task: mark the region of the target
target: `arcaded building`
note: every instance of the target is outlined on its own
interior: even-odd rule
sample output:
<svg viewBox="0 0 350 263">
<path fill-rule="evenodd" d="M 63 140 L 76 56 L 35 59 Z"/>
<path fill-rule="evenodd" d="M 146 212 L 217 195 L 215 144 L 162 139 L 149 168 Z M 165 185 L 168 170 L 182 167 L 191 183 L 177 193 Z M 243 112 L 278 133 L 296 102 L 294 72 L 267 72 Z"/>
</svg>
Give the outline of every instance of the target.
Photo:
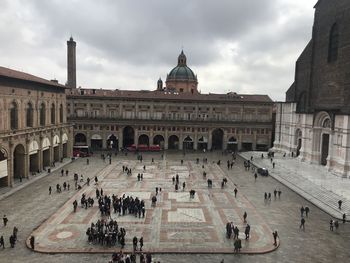
<svg viewBox="0 0 350 263">
<path fill-rule="evenodd" d="M 157 83 L 155 90 L 118 90 L 71 88 L 67 92 L 68 121 L 74 124 L 74 145 L 87 145 L 94 149 L 120 149 L 133 145 L 158 145 L 163 149 L 194 150 L 247 150 L 266 149 L 271 146 L 272 120 L 273 101 L 266 95 L 251 95 L 237 94 L 232 92 L 225 94 L 201 94 L 198 90 L 198 80 L 192 69 L 188 67 L 186 55 L 182 51 L 178 58 L 177 65 L 167 74 L 165 86 L 160 78 Z M 68 54 L 75 54 L 75 46 L 68 42 Z M 68 61 L 75 61 L 75 59 L 68 56 Z M 69 52 L 70 48 L 74 48 L 74 52 Z M 75 80 L 75 76 L 68 77 Z M 70 74 L 76 74 L 73 70 Z"/>
<path fill-rule="evenodd" d="M 321 0 L 315 5 L 315 13 L 312 38 L 296 62 L 295 81 L 286 93 L 286 102 L 278 104 L 277 109 L 274 149 L 290 153 L 304 161 L 324 165 L 329 171 L 346 176 L 350 175 L 350 55 L 350 0 L 335 0 L 331 1 Z"/>
<path fill-rule="evenodd" d="M 28 177 L 32 174 L 40 172 L 44 169 L 50 168 L 55 162 L 59 162 L 64 158 L 72 156 L 72 141 L 73 131 L 72 126 L 67 123 L 65 86 L 61 85 L 56 81 L 50 81 L 28 74 L 7 68 L 0 67 L 0 187 L 7 186 L 13 186 L 16 180 L 21 180 Z"/>
</svg>

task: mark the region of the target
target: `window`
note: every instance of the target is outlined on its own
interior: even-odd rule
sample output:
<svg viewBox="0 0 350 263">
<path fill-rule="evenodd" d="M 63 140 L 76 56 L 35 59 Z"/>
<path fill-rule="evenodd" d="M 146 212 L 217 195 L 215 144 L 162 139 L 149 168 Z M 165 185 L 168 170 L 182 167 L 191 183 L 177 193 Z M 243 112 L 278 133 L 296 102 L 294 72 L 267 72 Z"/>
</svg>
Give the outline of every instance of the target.
<svg viewBox="0 0 350 263">
<path fill-rule="evenodd" d="M 332 26 L 330 33 L 329 39 L 328 56 L 328 63 L 336 61 L 338 56 L 339 35 L 338 28 L 338 27 L 336 23 Z"/>
<path fill-rule="evenodd" d="M 60 103 L 59 116 L 60 120 L 59 118 L 60 123 L 61 123 L 65 122 L 63 120 L 63 105 L 61 104 Z"/>
<path fill-rule="evenodd" d="M 56 120 L 55 121 L 56 114 L 55 110 L 55 106 L 53 103 L 51 106 L 50 112 L 51 110 L 51 124 L 55 124 Z"/>
<path fill-rule="evenodd" d="M 46 108 L 44 103 L 43 102 L 40 106 L 40 126 L 44 126 L 46 121 Z"/>
<path fill-rule="evenodd" d="M 31 103 L 29 103 L 27 104 L 26 115 L 26 126 L 29 127 L 33 127 L 33 107 Z"/>
<path fill-rule="evenodd" d="M 10 107 L 10 126 L 11 130 L 19 129 L 18 128 L 18 107 L 16 103 L 14 102 L 13 101 Z"/>
</svg>

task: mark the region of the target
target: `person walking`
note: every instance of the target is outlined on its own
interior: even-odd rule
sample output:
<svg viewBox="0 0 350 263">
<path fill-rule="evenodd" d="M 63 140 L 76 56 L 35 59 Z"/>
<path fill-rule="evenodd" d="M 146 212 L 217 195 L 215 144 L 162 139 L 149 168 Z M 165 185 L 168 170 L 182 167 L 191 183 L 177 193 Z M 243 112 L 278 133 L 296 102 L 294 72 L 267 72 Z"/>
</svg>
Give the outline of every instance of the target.
<svg viewBox="0 0 350 263">
<path fill-rule="evenodd" d="M 254 174 L 255 182 L 257 179 L 257 173 Z"/>
<path fill-rule="evenodd" d="M 1 236 L 0 239 L 0 247 L 4 247 L 2 248 L 5 249 L 4 240 L 3 236 Z"/>
<path fill-rule="evenodd" d="M 271 234 L 273 234 L 274 242 L 274 244 L 272 245 L 277 246 L 277 238 L 279 238 L 277 231 L 275 231 Z"/>
<path fill-rule="evenodd" d="M 139 240 L 140 247 L 140 251 L 142 251 L 143 243 L 143 237 L 141 236 Z"/>
<path fill-rule="evenodd" d="M 303 217 L 304 213 L 305 210 L 303 206 L 300 208 L 301 217 Z"/>
<path fill-rule="evenodd" d="M 186 184 L 187 183 L 183 182 L 182 187 L 182 191 L 184 191 L 186 186 Z"/>
<path fill-rule="evenodd" d="M 243 217 L 244 221 L 244 223 L 246 223 L 247 214 L 245 210 Z"/>
<path fill-rule="evenodd" d="M 339 200 L 338 203 L 338 207 L 341 211 L 342 201 L 343 200 Z"/>
<path fill-rule="evenodd" d="M 237 193 L 238 191 L 236 187 L 234 190 L 235 199 L 237 197 Z"/>
<path fill-rule="evenodd" d="M 137 251 L 137 245 L 138 241 L 136 236 L 134 236 L 133 241 L 133 250 L 134 252 Z"/>
<path fill-rule="evenodd" d="M 8 221 L 8 217 L 7 219 L 6 215 L 3 216 L 3 222 L 5 228 L 6 226 Z"/>
<path fill-rule="evenodd" d="M 305 214 L 307 218 L 310 211 L 309 207 L 305 206 Z"/>
<path fill-rule="evenodd" d="M 332 218 L 330 221 L 330 231 L 333 231 L 334 227 L 334 222 Z"/>
<path fill-rule="evenodd" d="M 343 224 L 346 222 L 346 214 L 344 213 L 342 218 Z"/>
<path fill-rule="evenodd" d="M 51 195 L 52 189 L 51 185 L 50 187 L 49 185 L 49 195 Z"/>
<path fill-rule="evenodd" d="M 302 216 L 301 220 L 300 229 L 302 228 L 304 232 L 305 230 L 305 220 Z"/>
</svg>

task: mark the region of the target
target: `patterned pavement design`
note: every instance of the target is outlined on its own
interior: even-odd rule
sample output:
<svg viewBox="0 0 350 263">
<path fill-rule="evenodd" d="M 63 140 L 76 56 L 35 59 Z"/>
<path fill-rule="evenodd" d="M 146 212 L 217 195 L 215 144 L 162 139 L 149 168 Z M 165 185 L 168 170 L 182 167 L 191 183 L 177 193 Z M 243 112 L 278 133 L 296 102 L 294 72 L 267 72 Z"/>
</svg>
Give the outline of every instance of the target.
<svg viewBox="0 0 350 263">
<path fill-rule="evenodd" d="M 225 226 L 227 222 L 232 222 L 239 227 L 242 241 L 242 248 L 240 253 L 257 254 L 270 252 L 278 248 L 273 245 L 272 231 L 264 221 L 250 201 L 239 191 L 235 199 L 233 191 L 235 184 L 229 177 L 226 187 L 221 190 L 221 182 L 225 174 L 217 164 L 209 163 L 203 166 L 189 160 L 182 165 L 178 162 L 165 160 L 152 163 L 148 161 L 141 163 L 137 161 L 119 161 L 103 169 L 98 175 L 99 185 L 85 186 L 78 192 L 32 233 L 36 238 L 35 251 L 46 253 L 110 253 L 120 250 L 120 246 L 108 247 L 95 244 L 89 244 L 85 232 L 89 225 L 101 218 L 95 198 L 94 207 L 86 209 L 79 206 L 75 214 L 72 203 L 76 199 L 80 205 L 80 199 L 83 193 L 88 197 L 95 197 L 96 187 L 103 188 L 105 194 L 120 196 L 124 194 L 144 199 L 146 203 L 146 213 L 145 218 L 137 218 L 130 215 L 122 216 L 112 213 L 112 218 L 118 221 L 119 226 L 126 228 L 126 245 L 123 252 L 132 252 L 132 238 L 143 236 L 144 240 L 144 252 L 161 253 L 233 253 L 233 239 L 227 239 L 225 235 Z M 251 238 L 247 241 L 244 234 L 245 224 L 242 217 L 245 210 L 248 215 L 247 221 L 251 226 Z M 155 208 L 151 207 L 151 198 L 155 193 L 155 187 L 162 187 L 162 192 L 157 196 L 158 200 Z M 172 177 L 178 174 L 180 179 L 179 191 L 175 192 Z M 132 176 L 127 176 L 122 171 L 123 164 L 132 169 Z M 189 198 L 189 189 L 194 189 L 196 192 L 194 200 Z M 207 179 L 213 179 L 213 188 L 209 189 L 207 185 Z M 143 173 L 143 181 L 137 181 L 137 173 Z M 182 181 L 186 181 L 186 190 L 182 191 Z M 204 169 L 207 173 L 207 178 L 202 177 Z M 142 171 L 145 164 L 147 171 Z M 29 238 L 26 243 L 29 247 Z"/>
</svg>

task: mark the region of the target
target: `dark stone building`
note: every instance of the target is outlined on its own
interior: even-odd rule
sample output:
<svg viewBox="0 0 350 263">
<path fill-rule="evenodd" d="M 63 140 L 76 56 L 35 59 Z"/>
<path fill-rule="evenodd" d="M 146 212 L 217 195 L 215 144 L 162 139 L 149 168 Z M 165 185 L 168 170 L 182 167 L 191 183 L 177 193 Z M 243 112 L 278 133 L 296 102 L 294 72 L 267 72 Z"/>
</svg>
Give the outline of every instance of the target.
<svg viewBox="0 0 350 263">
<path fill-rule="evenodd" d="M 312 38 L 296 62 L 294 82 L 286 93 L 286 103 L 278 105 L 277 110 L 276 137 L 274 145 L 276 149 L 294 152 L 304 160 L 325 165 L 330 170 L 348 176 L 350 169 L 350 138 L 348 134 L 350 126 L 350 6 L 350 0 L 319 0 L 315 7 L 315 13 Z"/>
</svg>

